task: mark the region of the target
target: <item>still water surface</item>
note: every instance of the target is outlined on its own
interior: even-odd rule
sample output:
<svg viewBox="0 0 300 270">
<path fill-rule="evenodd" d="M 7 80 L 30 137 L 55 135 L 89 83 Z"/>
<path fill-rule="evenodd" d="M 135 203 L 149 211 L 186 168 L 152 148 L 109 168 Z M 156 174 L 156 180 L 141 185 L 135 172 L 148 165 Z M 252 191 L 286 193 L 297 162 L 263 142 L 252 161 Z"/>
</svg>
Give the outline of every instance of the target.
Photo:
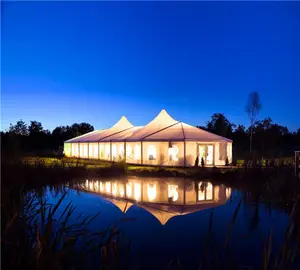
<svg viewBox="0 0 300 270">
<path fill-rule="evenodd" d="M 210 182 L 202 182 L 176 178 L 142 178 L 130 177 L 125 179 L 91 179 L 85 180 L 70 189 L 61 209 L 71 201 L 76 208 L 74 215 L 82 213 L 93 216 L 100 211 L 100 215 L 91 223 L 91 229 L 95 231 L 103 230 L 110 226 L 120 229 L 131 242 L 132 267 L 141 266 L 145 269 L 166 269 L 171 260 L 185 269 L 198 269 L 199 263 L 205 258 L 207 249 L 206 240 L 210 231 L 211 239 L 210 249 L 215 252 L 217 246 L 221 253 L 231 224 L 233 225 L 228 244 L 230 255 L 236 264 L 243 266 L 250 266 L 254 269 L 261 269 L 261 262 L 263 246 L 263 241 L 268 238 L 271 227 L 273 234 L 273 244 L 272 253 L 275 254 L 281 247 L 289 217 L 284 211 L 272 209 L 261 203 L 256 204 L 252 201 L 244 198 L 244 193 L 232 189 L 223 185 L 215 185 Z M 51 203 L 55 203 L 59 198 L 49 191 L 47 197 Z M 238 210 L 234 223 L 232 223 L 233 215 Z M 215 255 L 211 255 L 213 261 Z"/>
</svg>

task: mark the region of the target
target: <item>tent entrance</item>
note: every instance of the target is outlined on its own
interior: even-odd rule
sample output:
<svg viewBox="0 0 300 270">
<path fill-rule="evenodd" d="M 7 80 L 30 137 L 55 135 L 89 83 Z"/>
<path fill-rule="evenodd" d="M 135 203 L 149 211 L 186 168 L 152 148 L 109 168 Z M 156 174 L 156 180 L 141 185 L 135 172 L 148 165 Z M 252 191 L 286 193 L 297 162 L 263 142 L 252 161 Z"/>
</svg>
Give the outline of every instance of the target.
<svg viewBox="0 0 300 270">
<path fill-rule="evenodd" d="M 204 163 L 206 165 L 213 165 L 214 163 L 214 156 L 213 154 L 214 150 L 214 146 L 212 145 L 203 145 L 199 144 L 198 147 L 199 162 L 199 166 L 201 166 L 201 161 L 203 157 Z"/>
</svg>

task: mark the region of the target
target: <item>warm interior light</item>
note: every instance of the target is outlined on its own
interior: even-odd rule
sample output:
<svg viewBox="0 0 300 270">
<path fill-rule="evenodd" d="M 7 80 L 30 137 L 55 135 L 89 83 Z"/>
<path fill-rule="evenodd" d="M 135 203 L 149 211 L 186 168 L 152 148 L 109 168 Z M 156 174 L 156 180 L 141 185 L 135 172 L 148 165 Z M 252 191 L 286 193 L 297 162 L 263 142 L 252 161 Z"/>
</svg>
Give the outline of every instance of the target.
<svg viewBox="0 0 300 270">
<path fill-rule="evenodd" d="M 211 183 L 207 183 L 206 194 L 206 200 L 212 200 L 213 198 L 213 187 Z"/>
<path fill-rule="evenodd" d="M 105 146 L 105 156 L 106 158 L 110 158 L 110 146 L 111 145 L 107 144 Z"/>
<path fill-rule="evenodd" d="M 131 159 L 132 151 L 132 147 L 130 145 L 126 145 L 126 158 Z"/>
<path fill-rule="evenodd" d="M 179 151 L 177 146 L 173 145 L 172 147 L 168 149 L 169 159 L 171 161 L 178 161 L 178 153 Z"/>
<path fill-rule="evenodd" d="M 115 197 L 117 193 L 117 185 L 118 184 L 114 183 L 112 185 L 112 193 Z"/>
<path fill-rule="evenodd" d="M 156 184 L 147 184 L 147 194 L 149 201 L 153 201 L 156 197 Z"/>
<path fill-rule="evenodd" d="M 103 192 L 104 191 L 104 187 L 103 182 L 100 182 L 100 191 Z"/>
<path fill-rule="evenodd" d="M 228 199 L 231 195 L 231 188 L 226 188 L 226 199 Z"/>
<path fill-rule="evenodd" d="M 120 184 L 119 187 L 119 193 L 121 197 L 124 197 L 125 192 L 124 187 L 124 185 Z"/>
<path fill-rule="evenodd" d="M 88 144 L 83 144 L 79 145 L 81 146 L 80 152 L 81 150 L 81 156 L 84 157 L 88 157 Z"/>
<path fill-rule="evenodd" d="M 199 182 L 198 187 L 198 201 L 211 200 L 213 200 L 213 193 L 214 189 L 212 184 L 209 181 L 208 183 L 204 182 Z"/>
<path fill-rule="evenodd" d="M 141 150 L 140 145 L 136 144 L 134 148 L 134 159 L 136 160 L 140 160 L 141 158 Z"/>
<path fill-rule="evenodd" d="M 89 157 L 97 159 L 98 157 L 98 144 L 96 143 L 90 143 L 89 146 Z"/>
<path fill-rule="evenodd" d="M 120 145 L 119 148 L 119 154 L 118 152 L 119 158 L 123 159 L 124 155 L 124 145 Z"/>
<path fill-rule="evenodd" d="M 168 185 L 168 198 L 171 198 L 173 202 L 177 201 L 179 196 L 178 191 L 178 185 Z"/>
<path fill-rule="evenodd" d="M 104 146 L 101 144 L 99 144 L 99 146 L 100 158 L 104 158 Z"/>
<path fill-rule="evenodd" d="M 88 189 L 89 187 L 89 181 L 87 179 L 85 183 L 85 188 Z"/>
<path fill-rule="evenodd" d="M 156 160 L 156 147 L 153 145 L 149 145 L 147 150 L 147 154 L 148 160 Z"/>
<path fill-rule="evenodd" d="M 90 180 L 89 186 L 90 190 L 94 190 L 94 183 L 91 181 Z"/>
<path fill-rule="evenodd" d="M 214 191 L 214 200 L 219 200 L 220 198 L 219 194 L 220 188 L 219 186 L 215 186 L 213 187 Z"/>
<path fill-rule="evenodd" d="M 135 200 L 139 201 L 141 197 L 141 184 L 139 183 L 134 183 L 134 196 Z"/>
<path fill-rule="evenodd" d="M 64 143 L 64 155 L 68 157 L 71 155 L 71 144 L 67 143 Z"/>
<path fill-rule="evenodd" d="M 131 197 L 132 195 L 132 183 L 126 183 L 126 196 Z"/>
<path fill-rule="evenodd" d="M 117 155 L 117 149 L 115 144 L 113 144 L 112 147 L 112 158 L 115 159 Z"/>
<path fill-rule="evenodd" d="M 105 185 L 107 194 L 108 193 L 110 193 L 111 189 L 111 183 L 110 182 L 106 182 Z"/>
<path fill-rule="evenodd" d="M 78 144 L 76 143 L 72 143 L 72 156 L 77 157 L 78 157 Z"/>
</svg>

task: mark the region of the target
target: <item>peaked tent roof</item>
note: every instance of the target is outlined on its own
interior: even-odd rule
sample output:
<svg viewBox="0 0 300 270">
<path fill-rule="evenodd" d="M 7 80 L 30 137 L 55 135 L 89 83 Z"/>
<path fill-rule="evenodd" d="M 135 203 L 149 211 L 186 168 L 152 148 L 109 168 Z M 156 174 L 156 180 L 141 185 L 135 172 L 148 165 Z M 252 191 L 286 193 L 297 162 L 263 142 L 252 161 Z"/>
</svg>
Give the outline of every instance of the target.
<svg viewBox="0 0 300 270">
<path fill-rule="evenodd" d="M 132 134 L 130 137 L 125 138 L 126 141 L 138 141 L 142 140 L 149 141 L 184 141 L 182 140 L 191 141 L 200 141 L 204 142 L 219 141 L 226 141 L 231 142 L 232 140 L 223 137 L 198 128 L 176 120 L 171 117 L 164 109 L 156 116 L 157 117 L 145 126 Z"/>
<path fill-rule="evenodd" d="M 177 205 L 169 206 L 158 204 L 138 204 L 137 206 L 142 208 L 144 209 L 151 214 L 163 225 L 165 225 L 172 217 L 184 215 L 196 212 L 205 210 L 210 208 L 214 208 L 218 206 L 224 205 L 226 203 L 226 199 L 225 201 L 207 203 L 191 205 L 189 206 L 185 206 Z"/>
<path fill-rule="evenodd" d="M 135 127 L 129 122 L 125 116 L 122 116 L 120 120 L 115 125 L 108 129 L 91 132 L 66 141 L 67 142 L 83 142 L 116 141 L 114 142 L 123 141 L 156 141 L 193 141 L 210 142 L 223 141 L 232 142 L 232 140 L 226 138 L 198 128 L 174 119 L 163 109 L 154 119 L 145 126 L 141 127 Z"/>
<path fill-rule="evenodd" d="M 107 138 L 113 135 L 115 135 L 122 132 L 126 130 L 132 129 L 134 126 L 129 122 L 125 116 L 122 116 L 118 122 L 110 128 L 106 130 L 102 133 L 101 134 L 97 139 L 97 141 L 99 141 L 103 139 Z"/>
<path fill-rule="evenodd" d="M 151 135 L 155 133 L 166 129 L 180 122 L 174 119 L 163 109 L 152 121 L 145 126 L 134 133 L 129 137 L 125 140 L 128 141 L 135 141 L 142 140 Z"/>
<path fill-rule="evenodd" d="M 101 194 L 101 196 L 105 198 L 105 200 L 109 201 L 110 202 L 120 209 L 123 213 L 126 213 L 132 205 L 134 204 L 129 201 L 117 199 L 111 198 L 106 197 Z"/>
<path fill-rule="evenodd" d="M 86 134 L 79 136 L 65 142 L 96 142 L 100 141 L 100 140 L 116 134 L 134 127 L 127 119 L 125 116 L 122 116 L 118 122 L 110 128 L 109 129 L 97 131 Z"/>
</svg>

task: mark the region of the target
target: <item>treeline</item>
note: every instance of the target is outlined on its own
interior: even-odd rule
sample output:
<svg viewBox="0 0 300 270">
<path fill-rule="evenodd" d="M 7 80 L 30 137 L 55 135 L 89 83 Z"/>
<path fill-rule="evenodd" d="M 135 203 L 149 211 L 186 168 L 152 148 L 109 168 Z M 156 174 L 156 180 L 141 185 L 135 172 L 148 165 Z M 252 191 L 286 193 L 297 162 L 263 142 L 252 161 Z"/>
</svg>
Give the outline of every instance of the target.
<svg viewBox="0 0 300 270">
<path fill-rule="evenodd" d="M 211 120 L 207 122 L 206 126 L 198 127 L 213 133 L 233 140 L 233 153 L 234 159 L 243 159 L 252 157 L 259 158 L 278 158 L 282 157 L 293 156 L 295 150 L 300 150 L 300 128 L 295 132 L 290 132 L 287 127 L 274 123 L 270 117 L 254 122 L 253 125 L 248 128 L 242 125 L 236 125 L 232 123 L 221 113 L 212 114 Z M 251 128 L 252 130 L 252 150 L 250 155 L 250 144 Z"/>
<path fill-rule="evenodd" d="M 249 148 L 251 129 L 252 127 L 252 147 L 251 156 L 258 158 L 274 158 L 285 157 L 294 155 L 294 150 L 300 150 L 300 128 L 295 132 L 290 132 L 287 127 L 279 125 L 273 122 L 271 118 L 267 118 L 255 122 L 251 127 L 247 128 L 242 125 L 236 125 L 232 123 L 221 113 L 212 114 L 211 120 L 207 122 L 205 126 L 198 127 L 213 133 L 233 140 L 233 159 L 242 159 L 249 158 L 250 154 Z M 21 120 L 14 125 L 10 125 L 9 129 L 5 132 L 1 132 L 2 148 L 2 157 L 12 157 L 24 155 L 35 155 L 46 156 L 61 155 L 63 148 L 63 142 L 71 138 L 93 131 L 94 127 L 87 123 L 75 123 L 70 126 L 60 126 L 55 128 L 52 132 L 45 130 L 40 122 L 35 121 L 31 121 L 29 125 Z"/>
<path fill-rule="evenodd" d="M 1 151 L 2 157 L 16 157 L 24 155 L 58 156 L 62 154 L 64 141 L 74 137 L 79 136 L 94 130 L 93 126 L 87 123 L 75 123 L 70 126 L 61 126 L 57 127 L 51 132 L 48 130 L 43 128 L 42 123 L 32 120 L 28 126 L 24 121 L 20 120 L 14 125 L 10 125 L 9 129 L 5 132 L 1 132 L 1 138 L 2 146 Z"/>
</svg>

